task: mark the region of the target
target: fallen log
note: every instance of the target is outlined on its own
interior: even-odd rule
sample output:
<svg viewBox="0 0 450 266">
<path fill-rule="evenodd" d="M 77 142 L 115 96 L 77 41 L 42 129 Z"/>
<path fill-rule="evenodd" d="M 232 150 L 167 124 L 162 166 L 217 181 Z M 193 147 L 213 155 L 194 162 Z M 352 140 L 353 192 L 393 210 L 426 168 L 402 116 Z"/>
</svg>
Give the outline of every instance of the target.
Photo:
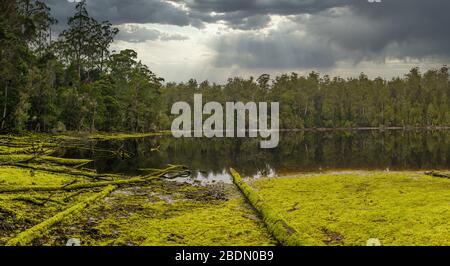
<svg viewBox="0 0 450 266">
<path fill-rule="evenodd" d="M 43 235 L 50 227 L 66 218 L 79 212 L 84 209 L 92 203 L 99 199 L 106 197 L 110 193 L 117 187 L 113 186 L 108 186 L 100 192 L 85 200 L 75 205 L 64 211 L 59 213 L 52 217 L 46 220 L 19 234 L 15 237 L 7 242 L 5 246 L 23 246 L 28 245 L 35 239 Z"/>
<path fill-rule="evenodd" d="M 47 155 L 49 155 L 55 151 L 48 151 L 50 152 L 40 154 L 30 155 L 26 154 L 14 153 L 1 154 L 2 157 L 2 161 L 4 161 L 4 157 L 9 158 L 7 157 L 11 158 L 5 162 L 0 163 L 0 166 L 9 165 L 17 163 L 29 163 L 35 161 L 36 161 L 40 158 L 45 157 L 51 157 Z M 17 158 L 22 158 L 20 159 Z M 17 159 L 15 160 L 12 159 Z"/>
<path fill-rule="evenodd" d="M 122 180 L 110 181 L 88 182 L 75 184 L 67 186 L 20 186 L 0 187 L 0 193 L 7 193 L 30 192 L 32 191 L 37 192 L 65 191 L 73 191 L 83 189 L 89 189 L 109 186 L 112 185 L 120 186 L 127 185 L 132 185 L 146 183 L 154 179 L 160 178 L 158 175 L 153 177 L 149 177 L 145 178 L 142 177 L 126 179 Z"/>
<path fill-rule="evenodd" d="M 41 171 L 58 174 L 65 174 L 75 176 L 80 176 L 99 180 L 107 178 L 111 178 L 115 176 L 114 175 L 104 174 L 98 174 L 71 168 L 62 169 L 45 167 L 46 166 L 36 166 L 28 164 L 14 163 L 10 164 L 7 164 L 7 166 L 11 166 L 21 168 L 29 169 L 37 171 Z"/>
<path fill-rule="evenodd" d="M 166 175 L 170 173 L 172 178 L 178 170 L 180 174 L 184 174 L 186 170 L 179 170 L 186 168 L 183 166 L 172 165 L 165 169 L 160 171 L 156 174 L 149 175 L 140 177 L 110 181 L 103 181 L 91 182 L 77 183 L 68 185 L 60 186 L 10 186 L 0 187 L 0 193 L 9 193 L 28 192 L 33 191 L 37 192 L 66 191 L 73 191 L 83 189 L 87 189 L 110 186 L 110 185 L 119 186 L 133 185 L 140 184 L 144 184 L 150 181 L 157 179 L 165 178 Z"/>
<path fill-rule="evenodd" d="M 36 196 L 22 195 L 16 195 L 18 196 L 1 197 L 0 199 L 5 199 L 17 201 L 20 201 L 33 204 L 35 205 L 42 206 L 46 204 L 48 202 L 50 202 L 58 204 L 64 204 L 64 202 L 52 199 L 49 197 Z"/>
<path fill-rule="evenodd" d="M 231 167 L 230 172 L 233 178 L 235 184 L 249 202 L 260 214 L 269 231 L 280 244 L 287 246 L 318 246 L 324 244 L 307 235 L 297 231 L 293 227 L 289 225 L 283 217 L 264 202 L 262 198 L 247 184 L 242 179 L 239 173 Z"/>
<path fill-rule="evenodd" d="M 432 171 L 428 172 L 425 172 L 425 175 L 433 176 L 434 177 L 445 178 L 450 179 L 450 174 L 446 174 Z"/>
</svg>

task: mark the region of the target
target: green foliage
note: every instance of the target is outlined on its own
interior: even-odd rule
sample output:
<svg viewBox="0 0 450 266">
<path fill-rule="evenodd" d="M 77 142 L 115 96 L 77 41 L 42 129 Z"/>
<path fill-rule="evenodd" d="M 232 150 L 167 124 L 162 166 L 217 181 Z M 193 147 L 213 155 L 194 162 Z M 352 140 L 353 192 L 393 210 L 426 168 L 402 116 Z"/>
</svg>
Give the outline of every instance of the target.
<svg viewBox="0 0 450 266">
<path fill-rule="evenodd" d="M 276 101 L 280 102 L 281 127 L 285 129 L 371 127 L 413 127 L 450 126 L 450 89 L 448 68 L 432 69 L 422 74 L 416 67 L 403 77 L 386 80 L 380 78 L 370 79 L 362 73 L 358 78 L 345 79 L 338 77 L 321 76 L 315 71 L 304 77 L 293 73 L 272 78 L 266 73 L 257 78 L 230 78 L 225 85 L 212 84 L 206 81 L 200 83 L 195 80 L 177 84 L 171 83 L 166 84 L 140 61 L 136 52 L 129 49 L 112 53 L 109 48 L 118 32 L 108 21 L 98 22 L 88 14 L 86 1 L 78 2 L 65 30 L 63 30 L 57 40 L 51 41 L 51 26 L 57 22 L 51 15 L 51 11 L 41 0 L 9 0 L 0 2 L 0 131 L 22 131 L 27 130 L 41 132 L 61 131 L 150 132 L 169 129 L 171 120 L 170 107 L 177 101 L 193 102 L 193 93 L 202 93 L 205 101 L 216 101 L 222 103 L 229 101 Z"/>
<path fill-rule="evenodd" d="M 438 70 L 430 70 L 421 75 L 416 67 L 403 78 L 395 78 L 391 80 L 385 80 L 380 78 L 370 79 L 362 73 L 359 78 L 343 79 L 339 77 L 331 79 L 327 76 L 320 76 L 314 71 L 305 78 L 294 73 L 287 75 L 281 75 L 270 81 L 268 75 L 263 75 L 255 81 L 251 78 L 247 79 L 238 78 L 230 79 L 226 85 L 220 86 L 215 84 L 203 83 L 199 86 L 196 81 L 178 84 L 167 84 L 163 89 L 163 96 L 167 105 L 177 101 L 192 102 L 193 93 L 202 93 L 204 98 L 209 101 L 213 100 L 223 103 L 227 101 L 278 101 L 280 105 L 280 127 L 285 129 L 320 128 L 393 127 L 421 127 L 444 126 L 450 125 L 449 115 L 450 105 L 449 69 L 445 66 Z"/>
<path fill-rule="evenodd" d="M 112 27 L 112 24 L 107 21 L 99 23 L 88 14 L 86 7 L 86 1 L 84 0 L 77 3 L 74 16 L 68 19 L 68 28 L 60 34 L 60 38 L 56 44 L 56 49 L 61 58 L 66 64 L 75 66 L 77 73 L 78 80 L 90 81 L 92 75 L 97 71 L 103 71 L 109 56 L 109 47 L 118 31 L 118 29 Z"/>
</svg>

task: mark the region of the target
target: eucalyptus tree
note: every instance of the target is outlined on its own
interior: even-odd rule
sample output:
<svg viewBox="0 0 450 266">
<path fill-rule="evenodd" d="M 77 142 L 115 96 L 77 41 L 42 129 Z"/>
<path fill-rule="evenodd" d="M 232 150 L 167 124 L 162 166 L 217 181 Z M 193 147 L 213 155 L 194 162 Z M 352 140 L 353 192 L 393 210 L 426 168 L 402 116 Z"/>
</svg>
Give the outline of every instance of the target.
<svg viewBox="0 0 450 266">
<path fill-rule="evenodd" d="M 23 30 L 24 36 L 30 47 L 37 55 L 41 56 L 48 51 L 51 44 L 52 38 L 51 26 L 57 23 L 57 21 L 51 14 L 50 9 L 44 2 L 36 0 L 17 0 L 19 12 L 23 18 Z"/>
<path fill-rule="evenodd" d="M 78 80 L 90 81 L 90 72 L 96 69 L 102 72 L 109 55 L 109 48 L 114 39 L 114 36 L 118 33 L 118 29 L 113 27 L 108 21 L 100 22 L 89 16 L 87 9 L 87 5 L 85 0 L 77 3 L 74 15 L 68 19 L 68 27 L 60 34 L 57 46 L 60 58 L 68 65 L 73 65 L 77 72 Z M 86 71 L 86 77 L 82 77 L 83 71 Z"/>
</svg>

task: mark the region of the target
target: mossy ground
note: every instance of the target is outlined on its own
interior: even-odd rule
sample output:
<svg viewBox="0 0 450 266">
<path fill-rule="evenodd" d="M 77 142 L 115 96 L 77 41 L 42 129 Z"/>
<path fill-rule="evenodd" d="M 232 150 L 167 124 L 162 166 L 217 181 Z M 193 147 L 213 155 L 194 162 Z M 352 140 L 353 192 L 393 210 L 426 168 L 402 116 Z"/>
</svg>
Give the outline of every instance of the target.
<svg viewBox="0 0 450 266">
<path fill-rule="evenodd" d="M 294 229 L 326 245 L 365 245 L 368 238 L 379 238 L 383 245 L 450 245 L 450 180 L 428 176 L 415 172 L 352 171 L 318 174 L 306 174 L 275 179 L 266 178 L 248 181 L 267 205 L 281 216 Z M 70 237 L 80 239 L 82 245 L 272 245 L 277 244 L 269 234 L 261 219 L 233 185 L 216 185 L 198 186 L 162 180 L 153 180 L 139 186 L 119 187 L 106 197 L 99 198 L 74 213 L 57 221 L 30 240 L 29 245 L 64 245 Z M 86 183 L 101 182 L 95 171 L 83 168 L 89 160 L 68 159 L 52 157 L 52 152 L 66 137 L 42 135 L 20 136 L 0 136 L 0 147 L 0 196 L 0 245 L 4 245 L 21 233 L 56 217 L 65 211 L 84 202 L 102 191 L 102 187 L 90 187 L 75 191 L 55 191 L 39 192 L 33 189 L 23 193 L 7 193 L 9 188 L 26 187 L 60 187 Z M 132 179 L 111 174 L 105 178 L 109 180 Z M 113 136 L 119 138 L 128 136 Z"/>
<path fill-rule="evenodd" d="M 217 185 L 205 186 L 196 186 L 169 181 L 156 181 L 144 187 L 119 188 L 107 197 L 96 202 L 78 214 L 64 219 L 50 229 L 45 235 L 29 243 L 35 245 L 63 245 L 71 238 L 79 238 L 83 245 L 257 245 L 271 245 L 276 244 L 252 209 L 234 187 Z M 0 195 L 0 246 L 20 233 L 89 197 L 99 190 L 87 190 L 72 197 L 76 192 L 53 193 L 31 192 Z M 78 179 L 67 175 L 36 171 L 32 177 L 28 170 L 12 167 L 0 167 L 0 186 L 19 186 L 63 185 Z M 46 202 L 49 197 L 51 201 Z M 31 201 L 30 198 L 38 202 Z"/>
<path fill-rule="evenodd" d="M 359 172 L 352 172 L 330 173 L 271 179 L 267 178 L 254 181 L 252 185 L 267 204 L 277 211 L 297 230 L 303 232 L 327 245 L 366 245 L 367 240 L 371 238 L 378 238 L 382 245 L 396 246 L 411 245 L 450 245 L 450 180 L 427 176 L 417 172 L 383 172 L 379 171 Z"/>
<path fill-rule="evenodd" d="M 106 197 L 97 200 L 79 212 L 59 220 L 43 232 L 34 237 L 26 237 L 27 245 L 65 245 L 69 238 L 79 238 L 82 245 L 270 245 L 276 244 L 255 212 L 233 186 L 220 185 L 198 186 L 162 180 L 155 180 L 142 186 L 128 187 L 119 187 Z M 37 135 L 20 137 L 10 136 L 5 137 L 0 145 L 5 153 L 0 155 L 0 189 L 24 187 L 40 187 L 45 186 L 56 187 L 100 181 L 92 178 L 96 173 L 87 169 L 81 169 L 75 166 L 86 164 L 90 160 L 67 159 L 49 156 L 56 140 L 65 139 L 60 137 L 50 138 Z M 9 241 L 14 240 L 20 233 L 29 231 L 45 221 L 53 220 L 61 213 L 98 193 L 102 188 L 74 191 L 60 191 L 42 192 L 37 190 L 20 193 L 0 193 L 0 245 L 4 245 Z M 110 176 L 115 180 L 128 179 L 132 177 Z M 115 138 L 125 138 L 129 136 L 111 136 Z M 25 160 L 24 166 L 16 163 Z"/>
<path fill-rule="evenodd" d="M 74 205 L 95 193 L 98 190 L 86 190 L 75 192 L 35 192 L 33 191 L 21 193 L 6 193 L 0 194 L 0 245 L 5 244 L 8 240 L 25 231 L 58 213 Z M 0 187 L 35 186 L 58 185 L 56 186 L 79 182 L 90 182 L 86 179 L 69 175 L 49 173 L 44 171 L 32 171 L 20 168 L 7 166 L 0 166 Z"/>
<path fill-rule="evenodd" d="M 37 240 L 42 245 L 62 245 L 70 238 L 77 238 L 81 240 L 83 245 L 145 245 L 150 246 L 173 245 L 271 245 L 276 244 L 268 234 L 259 218 L 255 214 L 251 208 L 233 187 L 225 188 L 226 198 L 217 195 L 222 195 L 214 186 L 204 187 L 195 187 L 190 185 L 167 181 L 161 181 L 147 187 L 135 187 L 117 190 L 106 198 L 85 210 L 79 215 L 64 221 L 48 233 L 47 237 Z"/>
</svg>

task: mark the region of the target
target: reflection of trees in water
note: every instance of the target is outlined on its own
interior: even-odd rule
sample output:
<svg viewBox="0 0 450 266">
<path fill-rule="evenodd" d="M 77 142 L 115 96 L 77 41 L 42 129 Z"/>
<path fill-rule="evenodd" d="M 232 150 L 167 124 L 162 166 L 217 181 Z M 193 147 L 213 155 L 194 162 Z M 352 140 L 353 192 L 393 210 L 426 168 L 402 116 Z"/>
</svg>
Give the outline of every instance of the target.
<svg viewBox="0 0 450 266">
<path fill-rule="evenodd" d="M 272 167 L 278 172 L 301 171 L 312 171 L 320 169 L 403 169 L 450 168 L 450 131 L 428 132 L 402 131 L 367 131 L 349 132 L 339 131 L 337 132 L 296 132 L 282 134 L 280 144 L 277 149 L 265 150 L 259 148 L 259 140 L 246 138 L 238 139 L 217 138 L 213 139 L 200 138 L 175 139 L 169 136 L 121 141 L 110 141 L 97 143 L 96 147 L 104 149 L 116 149 L 120 147 L 133 154 L 132 158 L 125 160 L 113 157 L 105 158 L 94 152 L 68 150 L 66 156 L 73 157 L 99 157 L 96 161 L 96 168 L 100 171 L 124 172 L 134 174 L 137 168 L 161 167 L 168 163 L 179 164 L 184 164 L 194 169 L 214 174 L 219 174 L 229 167 L 235 167 L 246 175 L 254 175 L 259 172 L 268 173 Z M 156 147 L 160 148 L 156 151 L 151 149 Z"/>
</svg>

